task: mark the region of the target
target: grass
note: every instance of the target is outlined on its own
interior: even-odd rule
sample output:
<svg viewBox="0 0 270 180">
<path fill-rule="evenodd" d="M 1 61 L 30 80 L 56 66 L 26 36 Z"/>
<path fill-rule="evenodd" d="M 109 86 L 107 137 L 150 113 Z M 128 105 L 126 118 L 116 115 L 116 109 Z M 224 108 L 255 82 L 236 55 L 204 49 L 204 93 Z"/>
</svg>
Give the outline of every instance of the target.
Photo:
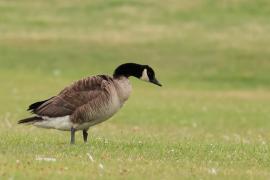
<svg viewBox="0 0 270 180">
<path fill-rule="evenodd" d="M 117 0 L 107 1 L 35 0 L 15 1 L 1 0 L 0 5 L 0 120 L 0 179 L 269 179 L 270 157 L 269 151 L 270 131 L 270 82 L 270 45 L 269 24 L 270 2 L 266 0 L 235 0 L 221 1 L 207 0 L 131 1 Z M 29 116 L 25 109 L 33 102 L 47 98 L 57 93 L 65 86 L 75 80 L 94 74 L 111 74 L 116 66 L 127 61 L 149 64 L 156 70 L 157 77 L 164 86 L 160 88 L 132 78 L 133 94 L 121 111 L 108 121 L 90 129 L 90 142 L 84 145 L 81 133 L 76 133 L 77 145 L 69 146 L 69 133 L 26 126 L 16 125 L 17 120 Z M 40 161 L 36 159 L 45 157 L 55 158 L 55 162 Z M 94 161 L 89 159 L 89 153 Z"/>
</svg>

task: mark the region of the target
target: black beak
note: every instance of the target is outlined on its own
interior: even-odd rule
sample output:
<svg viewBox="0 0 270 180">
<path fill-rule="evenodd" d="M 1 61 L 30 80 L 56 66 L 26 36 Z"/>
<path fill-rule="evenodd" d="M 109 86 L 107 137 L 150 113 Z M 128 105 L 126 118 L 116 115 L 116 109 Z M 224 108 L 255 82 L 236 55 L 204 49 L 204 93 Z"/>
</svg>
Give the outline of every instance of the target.
<svg viewBox="0 0 270 180">
<path fill-rule="evenodd" d="M 150 80 L 150 82 L 159 86 L 162 86 L 156 78 L 152 78 L 154 79 Z"/>
</svg>

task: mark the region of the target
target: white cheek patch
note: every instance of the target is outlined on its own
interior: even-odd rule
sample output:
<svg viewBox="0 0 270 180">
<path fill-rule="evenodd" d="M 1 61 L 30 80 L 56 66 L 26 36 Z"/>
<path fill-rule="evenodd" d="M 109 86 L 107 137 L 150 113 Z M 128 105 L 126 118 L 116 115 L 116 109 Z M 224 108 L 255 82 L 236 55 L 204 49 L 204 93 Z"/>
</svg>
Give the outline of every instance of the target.
<svg viewBox="0 0 270 180">
<path fill-rule="evenodd" d="M 142 75 L 140 79 L 144 81 L 145 81 L 149 82 L 149 78 L 147 73 L 147 69 L 144 69 Z"/>
</svg>

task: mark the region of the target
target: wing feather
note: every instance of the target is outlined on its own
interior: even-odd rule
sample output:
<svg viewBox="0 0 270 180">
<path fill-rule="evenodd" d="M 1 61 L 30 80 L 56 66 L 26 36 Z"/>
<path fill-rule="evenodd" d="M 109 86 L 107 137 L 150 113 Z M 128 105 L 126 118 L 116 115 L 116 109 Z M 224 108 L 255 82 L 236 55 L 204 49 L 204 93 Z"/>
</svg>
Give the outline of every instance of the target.
<svg viewBox="0 0 270 180">
<path fill-rule="evenodd" d="M 58 95 L 52 98 L 45 102 L 35 109 L 33 109 L 33 113 L 38 115 L 41 116 L 56 117 L 60 117 L 64 116 L 71 115 L 79 108 L 95 99 L 100 96 L 106 96 L 106 93 L 108 93 L 106 86 L 107 82 L 108 81 L 112 80 L 112 78 L 108 76 L 103 75 L 101 76 L 96 76 L 85 78 L 81 80 L 75 82 L 61 91 Z"/>
</svg>

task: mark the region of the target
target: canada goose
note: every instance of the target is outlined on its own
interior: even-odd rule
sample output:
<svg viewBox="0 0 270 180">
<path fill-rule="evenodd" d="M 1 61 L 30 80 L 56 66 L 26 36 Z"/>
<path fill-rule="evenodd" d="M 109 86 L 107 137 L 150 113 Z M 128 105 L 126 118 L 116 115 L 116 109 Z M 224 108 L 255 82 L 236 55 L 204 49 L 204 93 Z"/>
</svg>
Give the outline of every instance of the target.
<svg viewBox="0 0 270 180">
<path fill-rule="evenodd" d="M 161 86 L 161 85 L 155 77 L 155 72 L 150 66 L 131 63 L 127 63 L 121 65 L 116 68 L 112 77 L 108 75 L 100 75 L 84 78 L 73 83 L 65 88 L 57 95 L 46 100 L 34 103 L 29 106 L 28 111 L 31 111 L 35 116 L 20 120 L 18 123 L 32 124 L 32 125 L 43 128 L 56 129 L 66 131 L 71 131 L 71 144 L 75 144 L 75 131 L 82 130 L 84 142 L 87 142 L 88 131 L 89 127 L 102 122 L 108 119 L 116 113 L 123 105 L 130 95 L 132 88 L 128 79 L 131 75 L 142 80 Z"/>
</svg>

